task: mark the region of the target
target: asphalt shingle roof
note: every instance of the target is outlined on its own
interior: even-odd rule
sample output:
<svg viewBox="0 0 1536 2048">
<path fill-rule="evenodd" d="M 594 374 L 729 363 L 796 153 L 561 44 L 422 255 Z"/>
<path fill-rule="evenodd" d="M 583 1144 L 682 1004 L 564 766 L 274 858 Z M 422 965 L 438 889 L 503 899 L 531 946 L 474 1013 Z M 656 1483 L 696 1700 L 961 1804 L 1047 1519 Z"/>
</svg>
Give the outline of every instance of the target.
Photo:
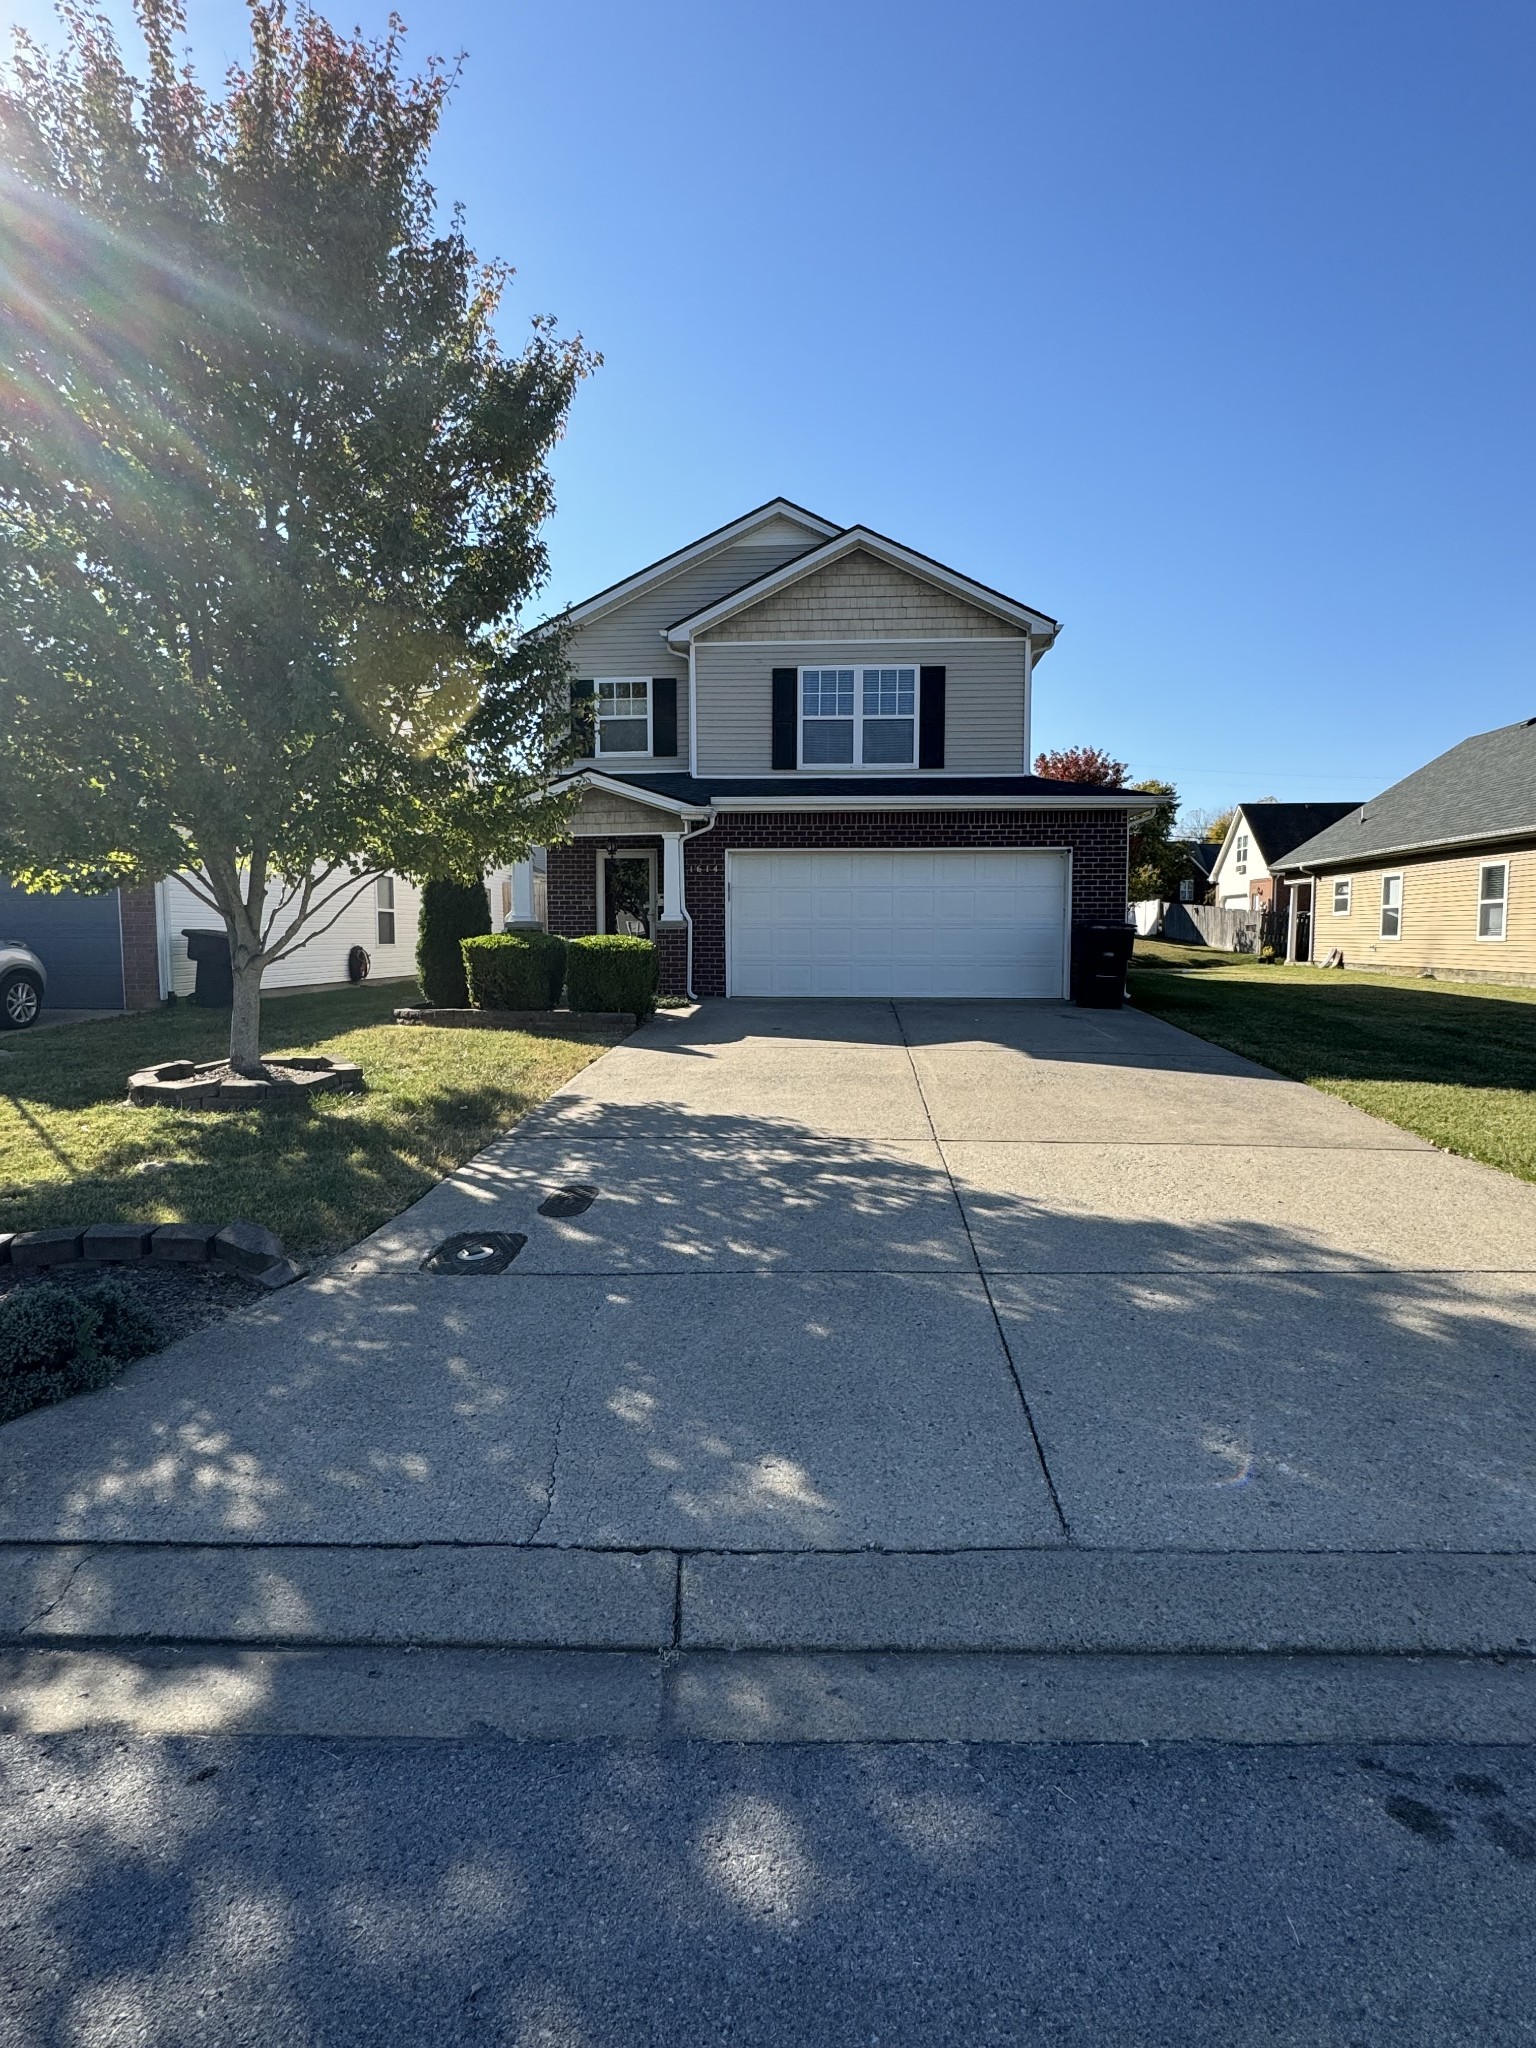
<svg viewBox="0 0 1536 2048">
<path fill-rule="evenodd" d="M 1242 807 L 1244 819 L 1266 865 L 1272 868 L 1294 848 L 1359 806 L 1353 802 L 1289 802 L 1268 801 Z"/>
<path fill-rule="evenodd" d="M 1297 846 L 1280 863 L 1288 869 L 1367 861 L 1427 849 L 1536 835 L 1536 722 L 1535 718 L 1473 736 Z"/>
</svg>

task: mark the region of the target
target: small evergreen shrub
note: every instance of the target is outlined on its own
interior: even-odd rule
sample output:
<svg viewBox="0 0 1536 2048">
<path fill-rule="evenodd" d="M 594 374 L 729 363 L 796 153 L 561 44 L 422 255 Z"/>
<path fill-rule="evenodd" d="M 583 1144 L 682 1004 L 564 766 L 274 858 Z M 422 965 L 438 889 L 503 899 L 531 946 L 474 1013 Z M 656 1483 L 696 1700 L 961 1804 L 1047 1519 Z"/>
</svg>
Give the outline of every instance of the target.
<svg viewBox="0 0 1536 2048">
<path fill-rule="evenodd" d="M 422 888 L 417 955 L 418 979 L 428 1002 L 435 1007 L 462 1008 L 470 1003 L 461 948 L 464 939 L 492 932 L 489 900 L 483 881 L 428 880 Z"/>
<path fill-rule="evenodd" d="M 462 942 L 462 952 L 472 1006 L 488 1010 L 547 1010 L 556 1006 L 565 977 L 567 948 L 564 939 L 542 932 L 519 932 L 469 938 Z"/>
<path fill-rule="evenodd" d="M 659 969 L 656 945 L 648 939 L 616 935 L 594 935 L 570 940 L 567 955 L 567 1000 L 572 1011 L 610 1011 L 632 1012 L 643 1022 L 655 1011 Z"/>
<path fill-rule="evenodd" d="M 79 1289 L 46 1281 L 17 1287 L 0 1300 L 0 1421 L 9 1420 L 31 1409 L 105 1386 L 122 1365 L 155 1350 L 163 1339 L 153 1316 L 121 1282 L 108 1278 Z"/>
</svg>

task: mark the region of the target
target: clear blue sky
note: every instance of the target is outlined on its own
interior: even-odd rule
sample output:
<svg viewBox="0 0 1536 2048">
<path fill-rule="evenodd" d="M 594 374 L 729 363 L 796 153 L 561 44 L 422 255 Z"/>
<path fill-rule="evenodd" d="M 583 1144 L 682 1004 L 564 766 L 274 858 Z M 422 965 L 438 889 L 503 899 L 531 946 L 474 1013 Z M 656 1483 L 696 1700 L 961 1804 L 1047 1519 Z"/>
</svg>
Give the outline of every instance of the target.
<svg viewBox="0 0 1536 2048">
<path fill-rule="evenodd" d="M 415 49 L 468 55 L 435 162 L 441 197 L 465 202 L 473 243 L 518 265 L 508 324 L 547 310 L 605 354 L 560 453 L 552 599 L 575 599 L 776 493 L 891 534 L 1063 618 L 1067 630 L 1038 674 L 1038 744 L 1092 741 L 1177 784 L 1189 802 L 1368 795 L 1470 732 L 1536 713 L 1533 632 L 1536 425 L 1536 6 L 1529 0 L 936 0 L 524 5 L 515 0 L 400 0 Z M 189 0 L 194 50 L 221 63 L 238 45 L 237 0 Z M 386 7 L 349 0 L 329 11 L 377 27 Z M 43 0 L 21 0 L 11 15 L 46 26 Z"/>
</svg>

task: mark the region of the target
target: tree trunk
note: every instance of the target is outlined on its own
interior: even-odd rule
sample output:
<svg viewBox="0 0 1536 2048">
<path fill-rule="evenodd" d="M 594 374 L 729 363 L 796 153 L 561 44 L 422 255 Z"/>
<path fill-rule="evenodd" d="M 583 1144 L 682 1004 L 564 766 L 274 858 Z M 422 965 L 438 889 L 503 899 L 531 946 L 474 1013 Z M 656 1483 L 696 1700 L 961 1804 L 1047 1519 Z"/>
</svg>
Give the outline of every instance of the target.
<svg viewBox="0 0 1536 2048">
<path fill-rule="evenodd" d="M 230 936 L 233 982 L 233 1000 L 230 1031 L 230 1065 L 236 1074 L 260 1078 L 263 1072 L 260 1056 L 260 1019 L 261 985 L 264 961 L 251 959 L 231 932 Z"/>
</svg>

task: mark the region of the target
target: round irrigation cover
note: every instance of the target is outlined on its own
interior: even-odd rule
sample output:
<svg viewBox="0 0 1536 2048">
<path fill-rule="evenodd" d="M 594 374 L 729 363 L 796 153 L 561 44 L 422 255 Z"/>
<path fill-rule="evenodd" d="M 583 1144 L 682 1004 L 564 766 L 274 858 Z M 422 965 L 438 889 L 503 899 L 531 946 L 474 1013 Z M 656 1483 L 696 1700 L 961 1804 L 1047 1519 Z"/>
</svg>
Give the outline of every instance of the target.
<svg viewBox="0 0 1536 2048">
<path fill-rule="evenodd" d="M 496 1274 L 505 1271 L 527 1242 L 525 1234 L 484 1231 L 457 1234 L 436 1247 L 422 1262 L 423 1270 L 442 1275 L 461 1276 Z"/>
<path fill-rule="evenodd" d="M 590 1184 L 570 1184 L 558 1188 L 539 1204 L 539 1214 L 552 1218 L 572 1217 L 583 1213 L 597 1198 L 599 1190 Z"/>
</svg>

